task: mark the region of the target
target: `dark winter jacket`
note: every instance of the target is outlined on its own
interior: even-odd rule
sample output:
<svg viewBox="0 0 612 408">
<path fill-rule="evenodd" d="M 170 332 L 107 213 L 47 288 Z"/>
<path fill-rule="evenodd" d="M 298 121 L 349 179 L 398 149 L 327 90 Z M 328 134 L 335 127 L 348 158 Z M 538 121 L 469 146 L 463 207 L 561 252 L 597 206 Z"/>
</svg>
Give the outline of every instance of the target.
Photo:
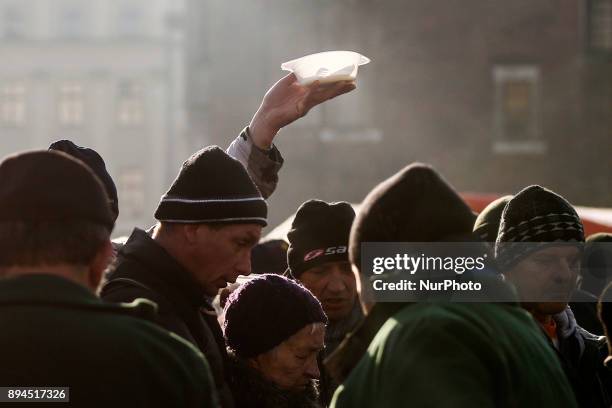
<svg viewBox="0 0 612 408">
<path fill-rule="evenodd" d="M 383 324 L 394 314 L 403 308 L 406 304 L 398 302 L 392 302 L 388 303 L 376 303 L 369 313 L 353 332 L 349 333 L 341 344 L 323 362 L 326 375 L 330 377 L 329 381 L 333 384 L 339 384 L 344 382 L 366 352 L 369 345 Z"/>
<path fill-rule="evenodd" d="M 585 408 L 609 408 L 612 404 L 612 372 L 602 365 L 608 351 L 605 337 L 592 334 L 585 330 L 577 324 L 571 309 L 567 308 L 564 312 L 559 313 L 553 317 L 556 323 L 558 343 L 556 346 L 547 335 L 546 338 L 559 358 L 563 369 L 574 391 L 579 406 Z"/>
<path fill-rule="evenodd" d="M 326 329 L 325 338 L 325 344 L 324 357 L 326 357 L 335 351 L 335 350 L 344 339 L 346 335 L 353 331 L 361 322 L 364 318 L 364 315 L 358 299 L 356 299 L 349 315 L 345 318 L 339 321 L 329 323 Z"/>
<path fill-rule="evenodd" d="M 117 260 L 107 275 L 107 281 L 101 291 L 101 298 L 113 302 L 130 302 L 138 298 L 148 299 L 158 304 L 158 315 L 156 321 L 159 325 L 191 342 L 204 354 L 210 366 L 221 405 L 226 408 L 233 406 L 232 396 L 226 381 L 224 365 L 227 358 L 223 336 L 215 314 L 198 285 L 184 268 L 143 230 L 135 229 L 126 243 L 117 255 Z"/>
<path fill-rule="evenodd" d="M 243 361 L 235 356 L 230 356 L 228 365 L 228 369 L 230 376 L 230 384 L 235 400 L 236 408 L 319 408 L 323 407 L 318 403 L 318 393 L 316 382 L 312 381 L 303 392 L 298 392 L 283 390 L 263 377 L 260 373 Z"/>
<path fill-rule="evenodd" d="M 325 349 L 320 353 L 319 360 L 319 369 L 321 374 L 320 387 L 321 400 L 326 406 L 330 403 L 334 393 L 339 384 L 328 372 L 323 360 L 333 353 L 348 334 L 352 332 L 364 319 L 364 315 L 359 301 L 357 298 L 349 315 L 345 318 L 336 322 L 330 322 L 326 328 L 325 339 Z"/>
<path fill-rule="evenodd" d="M 2 330 L 0 337 L 0 385 L 5 386 L 69 387 L 69 407 L 217 407 L 214 386 L 207 364 L 202 355 L 191 344 L 143 319 L 155 315 L 154 305 L 144 301 L 128 305 L 106 304 L 87 289 L 64 278 L 43 274 L 0 279 L 0 326 Z M 30 406 L 19 403 L 14 406 Z"/>
<path fill-rule="evenodd" d="M 580 289 L 576 289 L 573 293 L 569 304 L 571 308 L 578 325 L 589 332 L 600 336 L 604 334 L 603 327 L 597 316 L 597 305 L 598 299 L 590 293 Z"/>
</svg>

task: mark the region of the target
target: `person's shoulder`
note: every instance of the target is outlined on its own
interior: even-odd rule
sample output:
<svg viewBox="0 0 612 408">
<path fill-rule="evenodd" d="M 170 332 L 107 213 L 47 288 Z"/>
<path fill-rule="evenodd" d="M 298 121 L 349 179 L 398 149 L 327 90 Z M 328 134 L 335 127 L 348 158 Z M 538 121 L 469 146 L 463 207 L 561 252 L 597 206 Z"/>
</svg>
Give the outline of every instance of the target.
<svg viewBox="0 0 612 408">
<path fill-rule="evenodd" d="M 148 299 L 158 304 L 162 301 L 161 295 L 149 285 L 146 284 L 135 278 L 111 275 L 102 286 L 100 293 L 100 297 L 106 301 L 115 302 L 131 302 L 138 298 L 143 298 Z"/>
<path fill-rule="evenodd" d="M 433 323 L 439 323 L 444 322 L 450 324 L 454 323 L 459 324 L 473 324 L 480 319 L 487 319 L 493 317 L 507 316 L 513 318 L 526 319 L 526 314 L 517 307 L 503 304 L 481 303 L 438 302 L 422 302 L 404 307 L 394 315 L 392 319 L 403 324 L 419 322 L 433 324 L 427 324 L 435 327 L 439 325 Z"/>
<path fill-rule="evenodd" d="M 141 352 L 148 352 L 153 353 L 160 358 L 165 355 L 172 361 L 172 355 L 181 355 L 192 362 L 202 360 L 203 356 L 199 350 L 188 341 L 176 334 L 167 330 L 152 322 L 151 319 L 142 318 L 137 311 L 133 310 L 120 314 L 116 314 L 106 320 L 106 329 L 109 335 L 105 336 L 108 341 L 113 341 L 124 347 L 137 349 Z M 144 299 L 138 299 L 135 303 L 149 303 Z M 155 313 L 154 309 L 149 312 Z"/>
<path fill-rule="evenodd" d="M 438 342 L 451 332 L 456 334 L 460 331 L 470 330 L 473 325 L 466 317 L 467 310 L 459 305 L 445 302 L 425 302 L 421 303 L 410 304 L 402 308 L 386 321 L 379 331 L 372 344 L 383 342 L 399 345 L 405 343 L 413 337 L 423 338 L 424 337 L 435 338 Z"/>
<path fill-rule="evenodd" d="M 601 344 L 606 342 L 606 337 L 602 336 L 592 333 L 580 326 L 577 326 L 577 333 L 586 341 L 591 342 L 595 344 Z"/>
<path fill-rule="evenodd" d="M 595 355 L 604 358 L 608 353 L 608 347 L 606 337 L 597 335 L 590 332 L 578 325 L 575 333 L 582 338 L 585 346 L 585 350 Z"/>
<path fill-rule="evenodd" d="M 125 364 L 146 367 L 145 372 L 160 371 L 170 376 L 174 384 L 181 383 L 189 389 L 197 390 L 203 399 L 207 399 L 214 394 L 214 384 L 209 363 L 203 354 L 191 343 L 180 336 L 146 320 L 127 315 L 114 319 L 113 326 L 113 336 L 105 338 L 107 350 L 114 347 L 123 349 L 120 354 L 131 356 L 123 362 L 117 362 L 118 365 Z"/>
<path fill-rule="evenodd" d="M 530 336 L 537 337 L 537 330 L 532 320 L 527 313 L 518 307 L 504 304 L 480 303 L 425 302 L 406 306 L 399 311 L 385 323 L 380 332 L 382 337 L 408 340 L 412 337 L 428 337 L 434 339 L 439 344 L 446 342 L 456 344 L 461 343 L 468 347 L 472 346 L 493 347 L 501 336 L 520 337 Z"/>
<path fill-rule="evenodd" d="M 129 248 L 139 246 L 142 239 L 140 236 L 145 232 L 136 229 L 124 247 L 117 253 L 114 261 L 106 273 L 100 289 L 100 297 L 106 301 L 115 302 L 131 302 L 138 298 L 143 298 L 148 299 L 158 304 L 163 303 L 163 299 L 156 289 L 148 282 L 146 278 L 150 273 L 148 265 L 140 261 L 140 257 L 133 255 L 138 252 L 138 248 L 132 249 Z"/>
<path fill-rule="evenodd" d="M 174 301 L 159 291 L 135 279 L 127 278 L 115 278 L 105 283 L 100 293 L 101 298 L 107 302 L 124 304 L 147 301 L 155 305 L 154 313 L 140 314 L 132 312 L 130 315 L 140 317 L 182 337 L 195 342 L 193 335 L 184 318 L 184 316 Z"/>
<path fill-rule="evenodd" d="M 128 237 L 121 237 L 113 241 L 113 247 L 115 251 L 116 259 L 111 266 L 111 270 L 125 267 L 124 264 L 131 265 L 130 261 L 142 260 L 147 258 L 148 255 L 158 252 L 162 250 L 155 242 L 152 238 L 152 228 L 145 230 L 139 228 L 135 228 Z"/>
</svg>

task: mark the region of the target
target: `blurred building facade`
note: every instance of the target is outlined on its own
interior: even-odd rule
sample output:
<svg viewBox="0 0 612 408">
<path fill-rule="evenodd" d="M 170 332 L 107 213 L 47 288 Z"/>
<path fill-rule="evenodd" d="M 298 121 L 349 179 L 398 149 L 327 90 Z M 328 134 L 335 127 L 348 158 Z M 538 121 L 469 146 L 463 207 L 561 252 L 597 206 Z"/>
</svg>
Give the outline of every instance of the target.
<svg viewBox="0 0 612 408">
<path fill-rule="evenodd" d="M 414 160 L 432 163 L 449 181 L 463 191 L 514 193 L 528 184 L 539 183 L 560 192 L 576 204 L 612 207 L 612 0 L 524 0 L 508 1 L 346 0 L 325 1 L 269 0 L 187 0 L 186 41 L 186 100 L 190 143 L 194 146 L 204 143 L 226 145 L 249 120 L 267 88 L 283 75 L 278 66 L 284 61 L 322 50 L 345 49 L 359 51 L 374 61 L 360 71 L 357 91 L 315 109 L 303 119 L 280 132 L 277 142 L 287 161 L 281 173 L 279 188 L 270 200 L 272 224 L 282 220 L 307 198 L 359 202 L 376 183 Z"/>
<path fill-rule="evenodd" d="M 183 96 L 184 85 L 182 81 L 183 63 L 181 34 L 172 23 L 182 14 L 182 2 L 167 0 L 0 0 L 0 89 L 0 154 L 5 155 L 15 151 L 34 148 L 45 149 L 53 140 L 69 139 L 78 144 L 94 148 L 102 155 L 117 186 L 120 203 L 120 216 L 114 235 L 128 234 L 132 227 L 150 225 L 154 208 L 186 153 L 182 140 Z"/>
</svg>

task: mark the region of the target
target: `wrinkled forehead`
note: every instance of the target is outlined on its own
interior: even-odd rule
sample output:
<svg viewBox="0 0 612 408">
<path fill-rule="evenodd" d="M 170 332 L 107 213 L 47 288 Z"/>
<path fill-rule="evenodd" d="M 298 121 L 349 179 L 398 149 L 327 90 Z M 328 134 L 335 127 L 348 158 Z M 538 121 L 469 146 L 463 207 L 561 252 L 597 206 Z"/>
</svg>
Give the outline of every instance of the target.
<svg viewBox="0 0 612 408">
<path fill-rule="evenodd" d="M 324 323 L 313 323 L 305 326 L 287 340 L 286 339 L 287 346 L 293 349 L 302 349 L 306 348 L 315 349 L 323 348 L 326 329 Z"/>
</svg>

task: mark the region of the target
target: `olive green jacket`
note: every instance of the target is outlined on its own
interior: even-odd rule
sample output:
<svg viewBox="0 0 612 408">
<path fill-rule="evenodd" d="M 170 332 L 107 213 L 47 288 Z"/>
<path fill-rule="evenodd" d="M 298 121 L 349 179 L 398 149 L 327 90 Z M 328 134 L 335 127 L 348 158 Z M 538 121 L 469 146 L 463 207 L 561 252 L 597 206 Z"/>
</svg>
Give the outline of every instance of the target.
<svg viewBox="0 0 612 408">
<path fill-rule="evenodd" d="M 70 406 L 85 407 L 217 407 L 217 401 L 207 362 L 199 352 L 186 341 L 136 316 L 145 317 L 154 312 L 154 304 L 147 302 L 135 302 L 130 305 L 105 304 L 86 288 L 60 277 L 42 274 L 0 279 L 0 386 L 69 387 Z"/>
<path fill-rule="evenodd" d="M 480 407 L 524 407 L 545 408 L 576 407 L 575 397 L 557 359 L 541 334 L 530 315 L 519 307 L 507 304 L 479 303 L 475 304 L 442 302 L 409 304 L 390 316 L 377 333 L 366 352 L 343 384 L 336 391 L 331 406 L 336 408 L 353 407 Z"/>
</svg>

